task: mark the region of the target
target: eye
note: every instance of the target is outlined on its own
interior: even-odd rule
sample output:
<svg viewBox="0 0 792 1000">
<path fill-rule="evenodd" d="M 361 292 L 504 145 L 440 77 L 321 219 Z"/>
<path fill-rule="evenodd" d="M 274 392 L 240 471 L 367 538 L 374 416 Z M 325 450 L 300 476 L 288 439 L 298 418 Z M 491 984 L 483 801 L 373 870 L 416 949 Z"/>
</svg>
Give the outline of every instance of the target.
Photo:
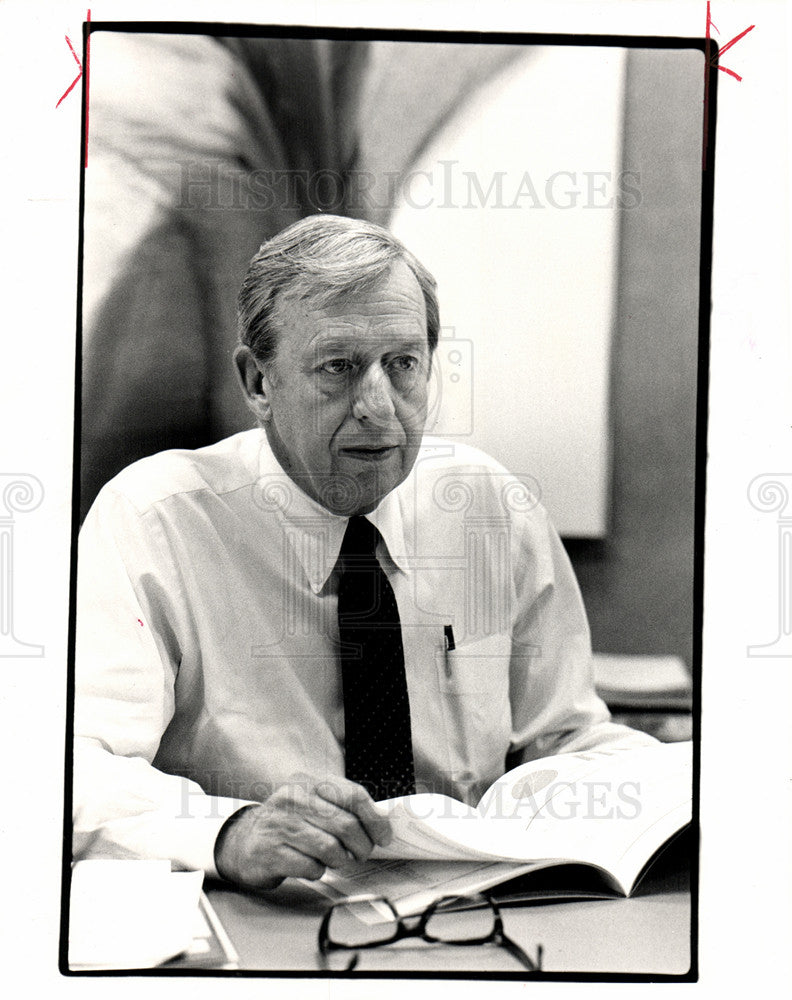
<svg viewBox="0 0 792 1000">
<path fill-rule="evenodd" d="M 397 372 L 401 373 L 413 371 L 418 367 L 418 359 L 412 356 L 398 356 L 391 360 L 391 365 L 395 368 Z"/>
<path fill-rule="evenodd" d="M 339 358 L 329 360 L 323 363 L 320 367 L 320 371 L 333 375 L 342 375 L 347 373 L 352 370 L 353 366 L 351 362 L 346 359 Z"/>
</svg>

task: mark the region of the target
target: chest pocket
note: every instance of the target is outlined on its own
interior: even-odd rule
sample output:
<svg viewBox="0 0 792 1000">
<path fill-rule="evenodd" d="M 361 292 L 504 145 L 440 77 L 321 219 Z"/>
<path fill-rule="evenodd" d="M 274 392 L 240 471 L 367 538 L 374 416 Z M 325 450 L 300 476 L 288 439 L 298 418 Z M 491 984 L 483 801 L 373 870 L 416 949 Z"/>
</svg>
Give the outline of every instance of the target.
<svg viewBox="0 0 792 1000">
<path fill-rule="evenodd" d="M 511 649 L 510 635 L 496 634 L 471 642 L 464 643 L 451 650 L 438 650 L 435 655 L 438 686 L 441 692 L 454 695 L 497 693 L 503 686 L 508 696 L 508 680 Z"/>
<path fill-rule="evenodd" d="M 511 640 L 509 635 L 496 634 L 472 642 L 460 644 L 455 650 L 437 650 L 435 658 L 436 677 L 442 703 L 447 742 L 450 749 L 455 780 L 469 786 L 474 798 L 490 783 L 503 773 L 511 735 L 511 715 L 509 697 L 509 672 Z"/>
</svg>

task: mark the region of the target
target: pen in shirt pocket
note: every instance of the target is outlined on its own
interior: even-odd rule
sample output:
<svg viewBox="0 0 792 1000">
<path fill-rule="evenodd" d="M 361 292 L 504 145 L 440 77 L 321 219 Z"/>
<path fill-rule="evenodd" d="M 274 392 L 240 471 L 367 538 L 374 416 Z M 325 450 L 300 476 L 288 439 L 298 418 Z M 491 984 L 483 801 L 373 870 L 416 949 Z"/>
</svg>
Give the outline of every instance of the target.
<svg viewBox="0 0 792 1000">
<path fill-rule="evenodd" d="M 456 648 L 454 638 L 452 624 L 444 625 L 445 655 L 445 670 L 446 676 L 450 678 L 452 675 L 452 669 L 451 660 L 448 654 Z"/>
</svg>

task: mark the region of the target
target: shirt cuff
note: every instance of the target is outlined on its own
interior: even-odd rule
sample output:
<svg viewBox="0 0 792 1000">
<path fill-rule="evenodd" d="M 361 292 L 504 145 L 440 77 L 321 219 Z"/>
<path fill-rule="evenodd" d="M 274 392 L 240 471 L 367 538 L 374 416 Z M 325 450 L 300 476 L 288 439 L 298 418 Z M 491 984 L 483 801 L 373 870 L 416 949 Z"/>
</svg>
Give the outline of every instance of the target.
<svg viewBox="0 0 792 1000">
<path fill-rule="evenodd" d="M 172 828 L 168 838 L 173 846 L 172 861 L 177 867 L 189 870 L 203 870 L 206 876 L 216 878 L 220 877 L 215 864 L 214 847 L 220 830 L 231 815 L 247 806 L 261 804 L 253 801 L 213 796 L 192 800 L 189 816 L 176 816 L 172 821 Z"/>
</svg>

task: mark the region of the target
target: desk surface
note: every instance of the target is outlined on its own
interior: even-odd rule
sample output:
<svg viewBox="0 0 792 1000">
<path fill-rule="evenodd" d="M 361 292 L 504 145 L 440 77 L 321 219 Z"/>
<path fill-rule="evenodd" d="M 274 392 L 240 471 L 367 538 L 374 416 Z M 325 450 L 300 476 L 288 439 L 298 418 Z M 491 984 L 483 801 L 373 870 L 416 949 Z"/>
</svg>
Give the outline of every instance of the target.
<svg viewBox="0 0 792 1000">
<path fill-rule="evenodd" d="M 687 858 L 685 850 L 674 847 L 659 859 L 632 898 L 502 907 L 505 931 L 533 956 L 538 942 L 544 946 L 543 969 L 547 972 L 618 973 L 683 975 L 689 971 L 691 914 Z M 318 925 L 328 902 L 301 884 L 285 885 L 273 893 L 261 894 L 240 892 L 220 883 L 206 884 L 207 893 L 240 957 L 240 969 L 322 974 L 316 951 Z M 434 946 L 414 938 L 393 945 L 361 952 L 356 973 L 432 972 L 451 976 L 473 972 L 522 974 L 522 966 L 503 949 L 493 945 L 473 947 Z"/>
</svg>

